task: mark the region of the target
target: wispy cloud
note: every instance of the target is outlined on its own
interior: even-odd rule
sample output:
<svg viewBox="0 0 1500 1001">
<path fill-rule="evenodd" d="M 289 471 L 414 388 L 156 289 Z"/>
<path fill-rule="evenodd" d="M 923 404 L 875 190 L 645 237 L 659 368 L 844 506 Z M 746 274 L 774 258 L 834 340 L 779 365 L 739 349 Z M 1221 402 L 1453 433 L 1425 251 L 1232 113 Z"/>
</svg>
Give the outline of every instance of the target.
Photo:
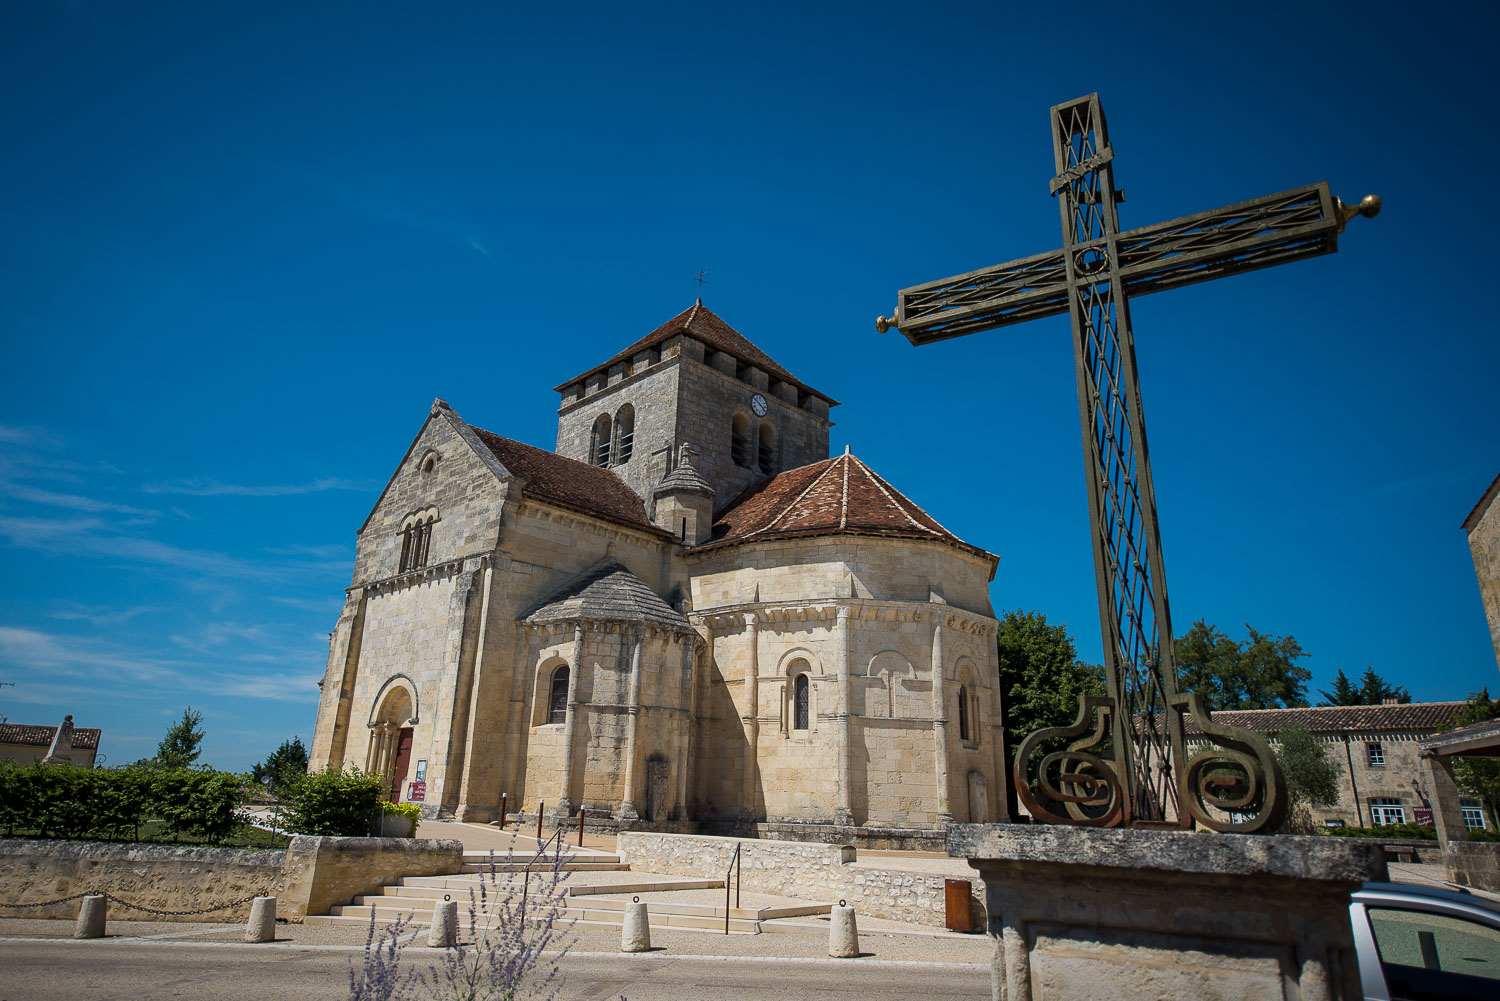
<svg viewBox="0 0 1500 1001">
<path fill-rule="evenodd" d="M 61 437 L 43 428 L 31 426 L 24 427 L 0 425 L 0 443 L 18 445 L 26 447 L 53 448 L 61 447 L 65 442 Z"/>
<path fill-rule="evenodd" d="M 106 607 L 80 605 L 75 603 L 73 607 L 49 613 L 50 618 L 67 621 L 86 621 L 97 627 L 109 627 L 121 625 L 141 615 L 162 610 L 159 606 L 146 605 L 115 609 Z"/>
<path fill-rule="evenodd" d="M 283 596 L 271 596 L 271 602 L 309 612 L 331 613 L 338 611 L 343 605 L 343 599 L 335 597 L 312 599 Z"/>
<path fill-rule="evenodd" d="M 318 546 L 298 545 L 290 545 L 274 547 L 266 547 L 263 551 L 269 554 L 302 557 L 323 560 L 344 560 L 352 563 L 354 552 L 351 546 L 340 544 L 327 544 Z"/>
<path fill-rule="evenodd" d="M 203 497 L 216 496 L 273 497 L 300 495 L 334 490 L 367 491 L 374 489 L 370 482 L 333 478 L 322 478 L 300 484 L 262 485 L 228 484 L 212 479 L 194 478 L 143 485 L 142 490 L 152 494 L 178 494 Z"/>
<path fill-rule="evenodd" d="M 112 512 L 148 518 L 159 517 L 159 512 L 116 503 L 80 495 L 59 493 L 15 483 L 0 484 L 0 492 L 19 501 L 30 503 L 95 513 Z"/>
<path fill-rule="evenodd" d="M 309 664 L 305 670 L 268 673 L 243 669 L 248 665 L 165 657 L 124 647 L 105 641 L 0 625 L 0 665 L 37 679 L 27 681 L 25 692 L 7 690 L 7 698 L 38 704 L 58 704 L 81 695 L 98 696 L 102 688 L 113 697 L 145 698 L 167 695 L 174 700 L 197 693 L 315 704 L 322 672 L 316 666 L 320 650 L 282 650 L 273 658 L 261 654 L 275 651 L 275 637 L 259 636 L 260 642 L 234 652 L 233 662 L 272 660 L 283 664 L 298 658 Z"/>
</svg>

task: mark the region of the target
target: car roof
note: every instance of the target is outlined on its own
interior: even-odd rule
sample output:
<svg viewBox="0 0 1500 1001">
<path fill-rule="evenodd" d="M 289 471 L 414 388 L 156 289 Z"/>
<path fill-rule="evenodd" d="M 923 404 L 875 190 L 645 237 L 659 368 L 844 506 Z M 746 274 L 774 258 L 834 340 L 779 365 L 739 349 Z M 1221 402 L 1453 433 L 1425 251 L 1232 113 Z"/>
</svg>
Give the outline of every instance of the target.
<svg viewBox="0 0 1500 1001">
<path fill-rule="evenodd" d="M 1500 904 L 1467 892 L 1423 885 L 1382 882 L 1372 882 L 1366 884 L 1352 895 L 1353 900 L 1365 903 L 1383 903 L 1402 902 L 1417 904 L 1427 903 L 1482 911 L 1489 920 L 1500 922 Z"/>
</svg>

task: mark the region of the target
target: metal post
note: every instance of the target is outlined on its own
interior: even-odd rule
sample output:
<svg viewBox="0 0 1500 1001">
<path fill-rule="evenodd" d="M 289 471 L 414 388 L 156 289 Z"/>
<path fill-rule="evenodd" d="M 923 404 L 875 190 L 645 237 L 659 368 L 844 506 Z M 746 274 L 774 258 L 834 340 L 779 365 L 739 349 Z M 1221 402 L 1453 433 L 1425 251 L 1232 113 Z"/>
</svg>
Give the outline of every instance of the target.
<svg viewBox="0 0 1500 1001">
<path fill-rule="evenodd" d="M 540 844 L 542 840 L 542 828 L 544 808 L 544 801 L 539 801 L 537 820 L 537 830 L 536 839 Z"/>
<path fill-rule="evenodd" d="M 507 794 L 502 792 L 500 803 L 500 820 L 499 827 L 503 830 L 507 821 Z"/>
<path fill-rule="evenodd" d="M 579 848 L 583 847 L 584 828 L 586 819 L 587 812 L 586 808 L 581 808 L 579 814 L 579 823 L 577 844 Z"/>
</svg>

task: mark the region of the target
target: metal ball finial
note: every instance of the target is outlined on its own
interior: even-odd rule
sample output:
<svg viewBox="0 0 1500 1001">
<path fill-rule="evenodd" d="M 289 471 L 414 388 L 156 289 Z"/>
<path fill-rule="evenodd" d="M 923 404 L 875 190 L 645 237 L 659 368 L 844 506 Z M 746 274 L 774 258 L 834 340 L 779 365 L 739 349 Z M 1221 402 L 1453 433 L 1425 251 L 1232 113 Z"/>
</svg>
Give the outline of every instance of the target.
<svg viewBox="0 0 1500 1001">
<path fill-rule="evenodd" d="M 1367 218 L 1372 218 L 1378 215 L 1382 207 L 1381 199 L 1376 195 L 1372 194 L 1368 194 L 1361 199 L 1359 206 L 1359 214 Z"/>
<path fill-rule="evenodd" d="M 895 322 L 894 318 L 889 318 L 882 316 L 877 316 L 875 326 L 878 333 L 885 333 L 893 326 Z"/>
</svg>

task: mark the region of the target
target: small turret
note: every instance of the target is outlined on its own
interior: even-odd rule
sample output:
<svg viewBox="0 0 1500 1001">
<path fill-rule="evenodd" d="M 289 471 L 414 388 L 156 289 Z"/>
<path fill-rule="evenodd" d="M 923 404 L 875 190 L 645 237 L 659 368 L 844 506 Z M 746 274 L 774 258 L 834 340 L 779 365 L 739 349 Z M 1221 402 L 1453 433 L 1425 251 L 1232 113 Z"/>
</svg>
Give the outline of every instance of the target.
<svg viewBox="0 0 1500 1001">
<path fill-rule="evenodd" d="M 712 516 L 715 493 L 714 489 L 693 466 L 693 457 L 699 454 L 699 450 L 689 443 L 681 443 L 675 465 L 652 489 L 653 519 L 658 526 L 674 533 L 687 545 L 696 545 L 708 541 L 712 528 Z"/>
</svg>

